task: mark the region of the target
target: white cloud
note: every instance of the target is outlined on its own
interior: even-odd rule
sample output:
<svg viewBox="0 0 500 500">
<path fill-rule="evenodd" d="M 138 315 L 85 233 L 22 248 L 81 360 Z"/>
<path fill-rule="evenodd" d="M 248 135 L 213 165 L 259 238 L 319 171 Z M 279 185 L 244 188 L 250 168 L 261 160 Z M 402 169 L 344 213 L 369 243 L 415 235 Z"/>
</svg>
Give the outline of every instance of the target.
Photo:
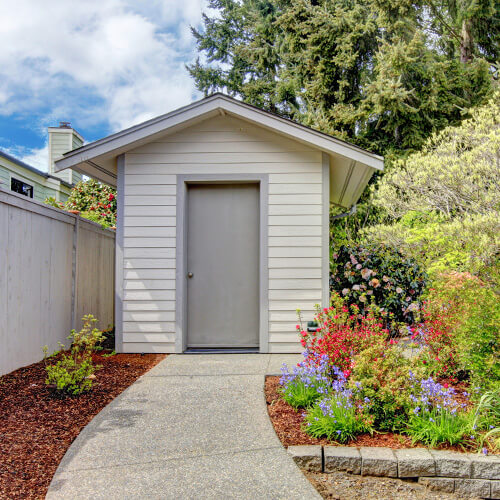
<svg viewBox="0 0 500 500">
<path fill-rule="evenodd" d="M 0 107 L 0 115 L 9 116 L 15 113 L 33 121 L 32 127 L 41 131 L 60 120 L 68 120 L 77 126 L 90 130 L 94 126 L 107 124 L 110 131 L 118 130 L 191 102 L 197 93 L 184 65 L 196 56 L 194 41 L 189 35 L 189 26 L 200 24 L 202 10 L 206 10 L 206 0 L 155 0 L 144 2 L 133 0 L 43 0 L 16 0 L 15 5 L 5 0 L 0 0 Z M 42 150 L 33 151 L 32 161 L 44 154 Z"/>
</svg>

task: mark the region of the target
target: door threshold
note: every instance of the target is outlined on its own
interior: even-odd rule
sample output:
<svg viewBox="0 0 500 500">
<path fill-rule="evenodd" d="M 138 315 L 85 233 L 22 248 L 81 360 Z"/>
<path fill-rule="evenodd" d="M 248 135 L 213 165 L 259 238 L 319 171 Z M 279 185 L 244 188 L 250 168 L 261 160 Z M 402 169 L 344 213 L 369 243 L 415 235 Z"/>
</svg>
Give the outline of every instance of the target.
<svg viewBox="0 0 500 500">
<path fill-rule="evenodd" d="M 259 348 L 189 348 L 184 351 L 184 353 L 189 354 L 240 354 L 259 353 Z"/>
</svg>

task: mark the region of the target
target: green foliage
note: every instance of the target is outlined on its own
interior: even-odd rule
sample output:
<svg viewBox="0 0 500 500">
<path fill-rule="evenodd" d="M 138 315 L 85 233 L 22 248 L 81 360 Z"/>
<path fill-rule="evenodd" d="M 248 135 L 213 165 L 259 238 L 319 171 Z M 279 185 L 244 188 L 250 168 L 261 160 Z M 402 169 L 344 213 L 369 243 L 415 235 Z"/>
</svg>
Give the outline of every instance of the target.
<svg viewBox="0 0 500 500">
<path fill-rule="evenodd" d="M 102 225 L 104 227 L 116 227 L 116 215 L 117 205 L 116 190 L 105 184 L 99 182 L 93 179 L 78 182 L 72 190 L 68 199 L 65 204 L 58 202 L 53 198 L 47 198 L 44 202 L 56 207 L 67 210 L 76 210 L 80 211 L 80 215 L 85 218 Z"/>
<path fill-rule="evenodd" d="M 363 231 L 364 239 L 371 242 L 386 242 L 398 248 L 424 265 L 427 271 L 434 277 L 440 272 L 451 270 L 471 272 L 492 283 L 498 284 L 500 272 L 499 260 L 500 250 L 500 188 L 498 172 L 498 157 L 500 150 L 500 91 L 497 91 L 491 101 L 486 105 L 473 111 L 470 119 L 466 120 L 458 127 L 449 127 L 431 137 L 422 150 L 399 162 L 383 177 L 374 193 L 374 202 L 387 216 L 387 223 L 374 226 Z"/>
<path fill-rule="evenodd" d="M 427 308 L 430 318 L 440 316 L 446 323 L 453 336 L 453 343 L 457 353 L 457 359 L 460 369 L 469 373 L 472 383 L 485 389 L 500 382 L 500 299 L 497 292 L 487 286 L 478 279 L 468 274 L 453 273 L 446 275 L 442 275 L 435 283 L 428 296 Z"/>
<path fill-rule="evenodd" d="M 280 389 L 281 397 L 294 408 L 307 408 L 322 395 L 318 390 L 321 386 L 320 382 L 311 384 L 297 377 L 286 385 Z"/>
<path fill-rule="evenodd" d="M 348 394 L 336 391 L 309 409 L 304 419 L 304 430 L 313 437 L 320 438 L 325 437 L 339 443 L 345 443 L 353 439 L 359 434 L 373 431 L 372 420 L 357 406 L 352 403 Z"/>
<path fill-rule="evenodd" d="M 207 94 L 219 90 L 241 97 L 245 101 L 385 154 L 391 151 L 402 152 L 420 147 L 427 136 L 450 123 L 458 123 L 467 109 L 483 101 L 491 88 L 490 66 L 498 56 L 498 40 L 489 36 L 495 33 L 495 22 L 491 21 L 491 0 L 484 0 L 472 16 L 469 9 L 456 9 L 456 2 L 409 4 L 402 2 L 343 0 L 337 2 L 293 0 L 211 0 L 208 5 L 217 11 L 212 17 L 204 15 L 204 29 L 193 33 L 203 60 L 187 67 L 199 88 Z M 470 55 L 462 62 L 460 53 L 465 42 L 456 31 L 461 32 L 463 19 L 467 19 L 464 33 L 469 34 Z"/>
<path fill-rule="evenodd" d="M 382 430 L 398 430 L 404 427 L 411 402 L 409 398 L 410 394 L 411 381 L 408 376 L 410 368 L 423 377 L 424 370 L 415 368 L 410 360 L 403 355 L 403 349 L 396 343 L 389 344 L 382 339 L 376 339 L 371 346 L 362 351 L 354 358 L 350 384 L 351 388 L 358 391 L 357 396 L 366 401 L 366 411 L 373 416 L 375 428 Z"/>
<path fill-rule="evenodd" d="M 472 434 L 473 412 L 462 413 L 458 412 L 453 413 L 447 409 L 439 410 L 434 408 L 427 412 L 420 412 L 418 415 L 412 414 L 408 422 L 406 431 L 412 438 L 413 443 L 420 442 L 433 448 L 442 443 L 446 443 L 450 445 L 461 444 L 472 439 L 471 436 L 476 437 Z"/>
<path fill-rule="evenodd" d="M 104 338 L 101 331 L 94 327 L 97 320 L 91 315 L 87 315 L 82 318 L 83 326 L 79 332 L 73 329 L 68 338 L 72 342 L 70 350 L 68 354 L 63 352 L 60 355 L 60 359 L 53 364 L 46 365 L 47 377 L 46 382 L 57 394 L 64 395 L 78 395 L 90 390 L 92 386 L 92 382 L 95 377 L 94 373 L 99 367 L 93 365 L 92 358 L 92 353 L 100 348 L 99 345 Z M 45 359 L 47 359 L 47 347 L 44 348 Z"/>
<path fill-rule="evenodd" d="M 427 282 L 427 276 L 415 261 L 406 257 L 393 247 L 381 245 L 372 247 L 354 246 L 350 247 L 344 246 L 332 254 L 332 271 L 330 283 L 331 289 L 343 295 L 349 304 L 357 304 L 363 311 L 370 302 L 381 308 L 389 314 L 394 321 L 412 323 L 414 319 L 414 314 L 420 307 L 419 300 Z"/>
<path fill-rule="evenodd" d="M 484 427 L 488 432 L 478 435 L 478 449 L 481 450 L 486 444 L 496 451 L 500 451 L 500 384 L 497 383 L 497 388 L 486 392 L 482 395 L 474 411 L 474 415 L 473 428 L 475 429 L 479 426 Z"/>
</svg>

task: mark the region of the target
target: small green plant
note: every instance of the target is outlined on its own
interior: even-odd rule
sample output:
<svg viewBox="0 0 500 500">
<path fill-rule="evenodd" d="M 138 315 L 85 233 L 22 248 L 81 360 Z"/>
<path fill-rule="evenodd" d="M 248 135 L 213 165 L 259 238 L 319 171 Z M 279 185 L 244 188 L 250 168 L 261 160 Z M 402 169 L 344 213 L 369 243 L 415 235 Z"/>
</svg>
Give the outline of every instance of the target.
<svg viewBox="0 0 500 500">
<path fill-rule="evenodd" d="M 411 437 L 413 443 L 420 442 L 429 446 L 434 447 L 442 443 L 447 443 L 451 445 L 462 444 L 467 441 L 475 439 L 473 428 L 473 414 L 470 412 L 454 412 L 447 409 L 442 409 L 432 408 L 431 410 L 419 412 L 411 416 L 408 423 L 407 432 Z"/>
<path fill-rule="evenodd" d="M 479 435 L 478 446 L 480 452 L 486 444 L 496 451 L 500 451 L 500 389 L 496 389 L 484 393 L 475 407 L 474 414 L 473 428 L 482 427 L 487 431 Z"/>
<path fill-rule="evenodd" d="M 307 412 L 304 419 L 304 430 L 313 437 L 319 438 L 324 437 L 340 443 L 346 443 L 360 433 L 373 431 L 373 418 L 366 413 L 363 404 L 355 403 L 352 391 L 346 387 L 346 379 L 342 371 L 335 367 L 334 372 L 337 378 L 332 384 L 332 390 L 329 394 L 316 402 Z"/>
<path fill-rule="evenodd" d="M 53 354 L 48 357 L 48 352 L 47 347 L 44 348 L 45 360 L 57 356 L 61 356 L 55 363 L 46 365 L 47 378 L 45 383 L 57 393 L 61 395 L 78 395 L 90 390 L 95 376 L 94 372 L 101 367 L 93 364 L 92 357 L 92 353 L 99 349 L 99 345 L 103 338 L 102 332 L 95 328 L 96 319 L 91 315 L 87 315 L 82 318 L 83 326 L 79 332 L 73 329 L 68 338 L 71 342 L 71 347 L 69 353 L 62 352 Z M 60 344 L 62 350 L 64 346 Z"/>
</svg>

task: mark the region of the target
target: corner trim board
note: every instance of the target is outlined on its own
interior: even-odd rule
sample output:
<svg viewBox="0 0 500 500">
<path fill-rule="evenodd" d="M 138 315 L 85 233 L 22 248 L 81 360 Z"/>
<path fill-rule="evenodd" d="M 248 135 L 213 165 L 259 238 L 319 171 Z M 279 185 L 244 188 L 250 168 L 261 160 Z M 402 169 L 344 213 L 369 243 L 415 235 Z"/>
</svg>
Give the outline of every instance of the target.
<svg viewBox="0 0 500 500">
<path fill-rule="evenodd" d="M 330 297 L 329 286 L 330 264 L 329 260 L 330 254 L 330 243 L 329 238 L 330 234 L 329 227 L 330 197 L 330 156 L 326 153 L 322 152 L 322 157 L 322 299 L 323 307 L 329 307 Z"/>
<path fill-rule="evenodd" d="M 123 275 L 124 271 L 123 267 L 124 261 L 123 255 L 124 235 L 124 212 L 125 180 L 125 155 L 121 155 L 117 157 L 117 219 L 116 236 L 115 259 L 115 350 L 118 352 L 123 352 Z"/>
</svg>

